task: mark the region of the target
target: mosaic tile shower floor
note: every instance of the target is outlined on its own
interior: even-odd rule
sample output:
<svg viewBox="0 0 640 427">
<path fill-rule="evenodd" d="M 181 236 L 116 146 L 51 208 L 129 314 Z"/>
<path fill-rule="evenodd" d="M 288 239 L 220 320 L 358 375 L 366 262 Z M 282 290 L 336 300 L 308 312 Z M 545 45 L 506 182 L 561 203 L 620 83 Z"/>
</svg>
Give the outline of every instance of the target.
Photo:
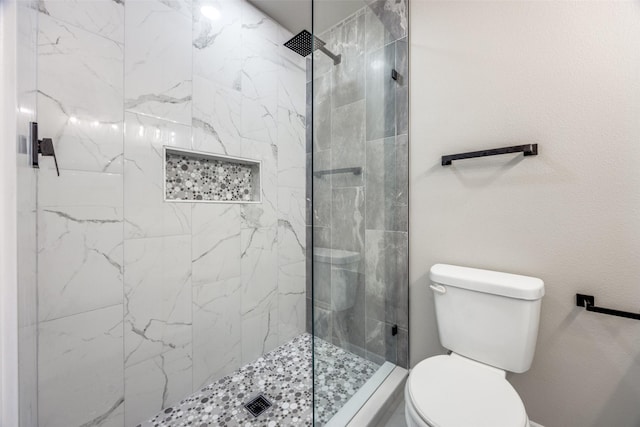
<svg viewBox="0 0 640 427">
<path fill-rule="evenodd" d="M 302 334 L 248 365 L 193 394 L 174 406 L 167 409 L 137 427 L 239 426 L 246 427 L 312 426 L 311 367 L 311 334 Z M 373 374 L 380 366 L 317 338 L 315 342 L 316 382 L 316 425 L 324 425 Z M 263 393 L 274 405 L 258 417 L 254 417 L 243 407 L 244 403 L 258 393 Z"/>
</svg>

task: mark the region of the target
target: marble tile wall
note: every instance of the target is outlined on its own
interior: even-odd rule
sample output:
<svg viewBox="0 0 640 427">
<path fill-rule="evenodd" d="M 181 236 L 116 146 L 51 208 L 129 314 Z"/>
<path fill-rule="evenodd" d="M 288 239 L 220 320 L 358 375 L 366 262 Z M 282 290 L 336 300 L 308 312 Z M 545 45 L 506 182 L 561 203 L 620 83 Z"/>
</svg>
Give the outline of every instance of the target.
<svg viewBox="0 0 640 427">
<path fill-rule="evenodd" d="M 305 80 L 304 60 L 281 45 L 292 35 L 243 0 L 212 0 L 206 2 L 221 12 L 218 21 L 202 16 L 200 0 L 153 0 L 111 1 L 41 0 L 38 5 L 38 115 L 41 136 L 53 137 L 61 175 L 57 177 L 50 158 L 44 158 L 38 176 L 39 417 L 41 426 L 135 425 L 197 389 L 233 371 L 305 330 L 306 225 Z M 163 191 L 163 145 L 243 157 L 262 161 L 262 203 L 253 205 L 165 203 Z"/>
<path fill-rule="evenodd" d="M 124 273 L 123 205 L 124 45 L 124 6 L 115 2 L 97 1 L 95 9 L 82 2 L 44 1 L 39 2 L 38 31 L 38 119 L 40 136 L 53 138 L 60 168 L 60 177 L 56 176 L 52 158 L 43 158 L 38 175 L 38 412 L 40 426 L 67 426 L 88 424 L 124 425 L 123 285 Z M 114 23 L 108 29 L 102 25 L 104 19 Z"/>
<path fill-rule="evenodd" d="M 313 196 L 313 218 L 308 218 L 307 239 L 313 238 L 313 246 L 353 251 L 361 256 L 358 266 L 348 277 L 348 285 L 355 288 L 356 298 L 351 307 L 337 311 L 335 298 L 341 297 L 337 291 L 346 277 L 335 265 L 333 269 L 324 268 L 309 254 L 306 265 L 314 271 L 314 332 L 321 337 L 379 363 L 385 360 L 407 367 L 408 361 L 408 168 L 408 147 L 407 122 L 408 100 L 407 33 L 406 1 L 368 0 L 367 6 L 320 35 L 332 52 L 342 55 L 342 63 L 336 66 L 320 52 L 315 52 L 313 63 L 307 61 L 308 112 L 313 107 L 313 144 L 311 144 L 311 126 L 307 127 L 308 164 L 313 163 L 313 171 L 361 166 L 363 174 L 337 174 L 318 177 L 308 174 L 308 180 L 313 182 L 313 190 L 307 189 L 308 198 Z M 310 283 L 308 279 L 307 308 L 311 308 Z M 400 75 L 397 81 L 391 78 L 391 69 L 396 69 Z M 395 337 L 391 333 L 392 325 L 398 325 L 399 333 Z"/>
</svg>

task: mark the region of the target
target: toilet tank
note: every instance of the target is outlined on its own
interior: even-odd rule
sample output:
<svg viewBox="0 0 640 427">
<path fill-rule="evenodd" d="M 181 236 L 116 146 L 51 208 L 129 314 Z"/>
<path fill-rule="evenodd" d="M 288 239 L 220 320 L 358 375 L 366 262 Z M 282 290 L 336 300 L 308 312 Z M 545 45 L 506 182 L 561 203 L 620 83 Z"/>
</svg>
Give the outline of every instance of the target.
<svg viewBox="0 0 640 427">
<path fill-rule="evenodd" d="M 540 314 L 541 300 L 544 294 L 544 282 L 537 278 L 493 271 L 443 264 L 436 264 L 430 270 L 439 334 L 442 345 L 453 352 L 477 361 L 508 371 L 519 373 L 527 371 L 531 367 L 536 345 Z"/>
</svg>

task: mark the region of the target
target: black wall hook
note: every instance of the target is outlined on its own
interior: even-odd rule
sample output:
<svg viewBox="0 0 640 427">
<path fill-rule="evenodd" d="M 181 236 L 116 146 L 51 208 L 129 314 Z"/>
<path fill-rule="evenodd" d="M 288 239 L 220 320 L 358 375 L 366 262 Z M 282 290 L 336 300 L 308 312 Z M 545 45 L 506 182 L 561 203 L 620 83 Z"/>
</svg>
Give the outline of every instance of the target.
<svg viewBox="0 0 640 427">
<path fill-rule="evenodd" d="M 54 147 L 53 142 L 51 138 L 44 138 L 41 140 L 38 139 L 38 126 L 37 122 L 31 122 L 30 125 L 31 130 L 32 152 L 32 168 L 39 168 L 39 159 L 38 154 L 41 154 L 43 156 L 53 156 L 57 174 L 59 177 L 60 175 L 57 160 Z"/>
</svg>

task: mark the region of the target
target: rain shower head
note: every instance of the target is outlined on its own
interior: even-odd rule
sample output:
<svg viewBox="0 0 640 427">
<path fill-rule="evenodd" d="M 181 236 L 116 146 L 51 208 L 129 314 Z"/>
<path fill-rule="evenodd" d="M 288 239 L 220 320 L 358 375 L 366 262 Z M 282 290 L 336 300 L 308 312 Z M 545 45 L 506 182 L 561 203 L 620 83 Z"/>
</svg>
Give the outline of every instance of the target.
<svg viewBox="0 0 640 427">
<path fill-rule="evenodd" d="M 303 30 L 288 41 L 284 43 L 284 46 L 292 50 L 302 56 L 306 57 L 316 50 L 319 50 L 332 59 L 335 65 L 338 65 L 341 61 L 341 55 L 336 55 L 329 51 L 325 46 L 325 42 L 314 36 L 306 30 Z"/>
<path fill-rule="evenodd" d="M 302 31 L 293 37 L 288 41 L 284 43 L 284 46 L 292 50 L 302 56 L 305 57 L 312 53 L 313 50 L 319 46 L 324 46 L 325 43 L 321 40 L 315 36 L 315 44 L 316 46 L 313 46 L 314 42 L 312 34 L 306 30 L 302 30 Z"/>
</svg>

